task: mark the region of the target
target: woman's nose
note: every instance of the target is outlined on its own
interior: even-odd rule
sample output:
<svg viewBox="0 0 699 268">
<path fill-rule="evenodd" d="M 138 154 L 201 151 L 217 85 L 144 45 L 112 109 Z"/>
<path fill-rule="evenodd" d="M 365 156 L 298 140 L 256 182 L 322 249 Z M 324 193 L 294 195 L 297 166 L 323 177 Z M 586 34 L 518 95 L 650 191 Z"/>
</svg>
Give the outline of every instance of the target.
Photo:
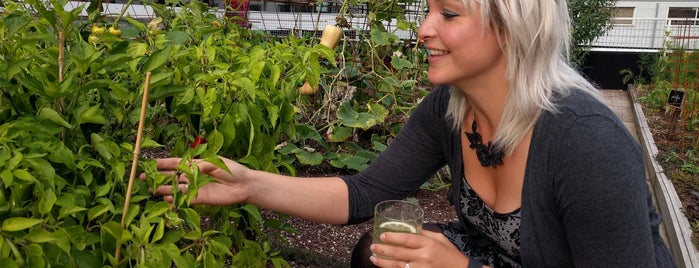
<svg viewBox="0 0 699 268">
<path fill-rule="evenodd" d="M 432 25 L 431 21 L 427 15 L 420 26 L 419 25 L 418 32 L 418 39 L 423 41 L 423 42 L 431 38 L 435 35 L 434 27 L 432 27 Z"/>
</svg>

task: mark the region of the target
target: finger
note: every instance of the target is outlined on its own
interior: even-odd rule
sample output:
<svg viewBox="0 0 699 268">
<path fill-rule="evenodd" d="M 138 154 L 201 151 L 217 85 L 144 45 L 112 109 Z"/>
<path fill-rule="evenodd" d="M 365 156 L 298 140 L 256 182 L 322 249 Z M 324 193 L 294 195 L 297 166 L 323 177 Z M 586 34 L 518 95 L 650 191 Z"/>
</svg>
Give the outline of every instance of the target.
<svg viewBox="0 0 699 268">
<path fill-rule="evenodd" d="M 380 267 L 398 267 L 402 268 L 407 266 L 406 265 L 407 261 L 398 259 L 382 257 L 378 255 L 370 256 L 370 260 L 375 266 Z"/>
<path fill-rule="evenodd" d="M 179 172 L 174 172 L 175 179 L 178 184 L 189 184 L 188 178 L 187 175 L 178 171 Z"/>
<path fill-rule="evenodd" d="M 401 246 L 403 245 L 387 244 L 375 243 L 370 246 L 370 251 L 374 254 L 372 255 L 381 259 L 398 260 L 406 260 L 411 259 L 414 257 L 411 252 L 415 253 L 414 250 Z"/>
<path fill-rule="evenodd" d="M 404 233 L 392 232 L 385 232 L 381 234 L 380 239 L 383 242 L 389 244 L 393 244 L 408 248 L 418 248 L 421 244 L 421 240 L 426 238 L 424 236 L 417 234 Z"/>
<path fill-rule="evenodd" d="M 169 185 L 163 185 L 165 186 L 161 186 L 156 189 L 155 194 L 165 196 L 171 196 L 173 193 L 173 186 Z M 186 194 L 188 186 L 188 184 L 178 184 L 177 186 L 180 192 L 184 194 Z"/>
<path fill-rule="evenodd" d="M 160 158 L 162 159 L 157 159 L 157 168 L 160 170 L 176 170 L 181 160 L 181 158 Z"/>
</svg>

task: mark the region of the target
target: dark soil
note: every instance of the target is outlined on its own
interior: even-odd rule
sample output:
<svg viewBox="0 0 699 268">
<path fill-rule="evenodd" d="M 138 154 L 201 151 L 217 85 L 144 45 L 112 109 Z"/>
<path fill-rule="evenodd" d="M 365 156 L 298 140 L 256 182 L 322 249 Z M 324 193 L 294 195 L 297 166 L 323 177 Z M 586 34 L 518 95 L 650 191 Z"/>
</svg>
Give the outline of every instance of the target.
<svg viewBox="0 0 699 268">
<path fill-rule="evenodd" d="M 697 150 L 696 145 L 692 145 L 691 139 L 685 140 L 683 145 L 681 138 L 684 135 L 679 131 L 681 122 L 671 116 L 663 111 L 655 110 L 644 107 L 644 114 L 658 151 L 656 159 L 663 168 L 664 173 L 672 182 L 682 203 L 685 215 L 692 228 L 692 239 L 695 246 L 699 247 L 699 177 L 696 172 L 688 172 L 692 169 L 699 172 L 699 159 L 694 156 Z M 689 133 L 685 131 L 684 136 L 693 136 L 695 139 L 699 137 L 699 133 Z M 671 133 L 672 129 L 676 130 Z"/>
<path fill-rule="evenodd" d="M 281 241 L 277 244 L 282 254 L 292 267 L 306 268 L 317 267 L 349 267 L 350 258 L 353 247 L 363 233 L 372 230 L 372 220 L 360 224 L 343 226 L 315 223 L 296 218 L 290 218 L 285 221 L 299 231 L 295 234 L 285 232 L 283 236 L 289 243 L 285 245 Z M 447 190 L 434 191 L 430 190 L 420 190 L 411 197 L 416 198 L 424 209 L 425 213 L 425 222 L 448 222 L 456 219 L 455 211 L 446 198 Z"/>
</svg>

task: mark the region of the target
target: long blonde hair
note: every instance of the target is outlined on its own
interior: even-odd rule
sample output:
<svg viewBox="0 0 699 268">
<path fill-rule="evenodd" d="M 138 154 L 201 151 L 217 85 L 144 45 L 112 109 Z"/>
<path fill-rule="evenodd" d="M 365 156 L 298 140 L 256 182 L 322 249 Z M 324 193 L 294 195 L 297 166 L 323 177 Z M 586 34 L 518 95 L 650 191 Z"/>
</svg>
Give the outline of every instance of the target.
<svg viewBox="0 0 699 268">
<path fill-rule="evenodd" d="M 494 144 L 508 154 L 512 153 L 523 137 L 535 124 L 543 111 L 557 111 L 553 99 L 554 93 L 569 94 L 572 89 L 578 89 L 599 98 L 598 90 L 569 64 L 570 40 L 571 25 L 566 0 L 462 0 L 468 8 L 475 9 L 480 3 L 480 12 L 484 21 L 484 27 L 489 27 L 501 38 L 500 45 L 507 57 L 507 78 L 511 88 L 504 109 L 501 120 L 493 139 Z M 469 107 L 468 97 L 460 90 L 452 89 L 447 116 L 452 122 L 452 126 L 455 130 L 460 131 L 464 116 Z"/>
</svg>

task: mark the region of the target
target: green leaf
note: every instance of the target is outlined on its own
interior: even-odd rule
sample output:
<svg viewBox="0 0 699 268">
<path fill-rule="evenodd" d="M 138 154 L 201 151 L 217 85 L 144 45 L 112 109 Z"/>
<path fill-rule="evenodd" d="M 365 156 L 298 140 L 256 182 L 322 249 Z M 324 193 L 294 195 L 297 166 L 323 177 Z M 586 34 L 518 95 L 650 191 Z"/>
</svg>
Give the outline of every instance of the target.
<svg viewBox="0 0 699 268">
<path fill-rule="evenodd" d="M 384 46 L 389 45 L 398 40 L 400 39 L 394 34 L 374 28 L 370 31 L 371 41 L 373 42 L 378 46 Z"/>
<path fill-rule="evenodd" d="M 43 220 L 39 219 L 19 217 L 15 217 L 4 220 L 2 224 L 2 230 L 11 232 L 24 230 L 32 227 L 43 222 Z"/>
<path fill-rule="evenodd" d="M 162 49 L 155 52 L 149 56 L 144 65 L 143 71 L 148 72 L 152 71 L 160 67 L 164 64 L 171 58 L 173 51 L 173 46 L 167 45 Z"/>
<path fill-rule="evenodd" d="M 118 243 L 129 240 L 131 237 L 131 233 L 126 230 L 123 229 L 118 222 L 112 221 L 100 225 L 102 232 L 106 233 L 110 235 L 117 240 Z"/>
<path fill-rule="evenodd" d="M 100 104 L 92 106 L 86 108 L 81 112 L 79 116 L 78 121 L 80 124 L 85 123 L 106 124 L 107 122 L 106 118 L 102 115 L 102 110 L 100 110 Z"/>
<path fill-rule="evenodd" d="M 31 17 L 26 15 L 27 14 L 21 14 L 13 13 L 5 16 L 8 16 L 6 17 L 5 17 L 4 21 L 7 26 L 7 35 L 8 37 L 13 35 L 19 31 L 19 30 L 24 28 L 32 21 Z"/>
<path fill-rule="evenodd" d="M 47 183 L 52 186 L 54 185 L 54 178 L 56 174 L 56 171 L 53 166 L 50 162 L 44 159 L 38 158 L 27 158 L 26 161 L 29 165 L 37 174 L 40 180 Z"/>
<path fill-rule="evenodd" d="M 149 94 L 149 100 L 158 100 L 179 94 L 188 90 L 190 90 L 190 87 L 185 85 L 166 85 L 168 86 L 154 87 Z"/>
<path fill-rule="evenodd" d="M 27 246 L 27 261 L 28 267 L 45 267 L 46 265 L 46 261 L 44 258 L 45 254 L 41 245 L 37 244 L 31 244 Z"/>
<path fill-rule="evenodd" d="M 366 129 L 370 128 L 378 123 L 377 117 L 367 113 L 360 113 L 355 111 L 350 107 L 349 102 L 345 101 L 340 106 L 337 112 L 337 116 L 343 126 L 344 125 L 350 127 Z"/>
<path fill-rule="evenodd" d="M 32 183 L 36 181 L 35 177 L 30 173 L 26 170 L 22 169 L 15 169 L 13 172 L 14 177 L 27 182 Z"/>
<path fill-rule="evenodd" d="M 87 82 L 78 87 L 78 91 L 81 92 L 85 92 L 91 89 L 101 89 L 110 87 L 111 81 L 104 79 L 96 79 Z"/>
<path fill-rule="evenodd" d="M 158 242 L 159 240 L 163 238 L 165 231 L 165 225 L 166 225 L 163 219 L 161 218 L 158 219 L 160 220 L 156 223 L 155 230 L 152 236 L 151 242 L 154 243 Z"/>
<path fill-rule="evenodd" d="M 398 70 L 406 69 L 410 69 L 414 68 L 414 65 L 409 61 L 404 59 L 397 56 L 393 56 L 391 60 L 391 66 Z"/>
<path fill-rule="evenodd" d="M 14 177 L 11 170 L 7 169 L 6 169 L 1 172 L 0 173 L 0 178 L 2 181 L 4 185 L 12 185 L 13 181 L 14 181 Z"/>
<path fill-rule="evenodd" d="M 40 197 L 39 202 L 38 209 L 39 207 L 39 212 L 42 216 L 48 213 L 52 210 L 54 205 L 55 205 L 57 198 L 53 190 L 51 189 L 47 189 L 41 193 L 41 199 Z"/>
<path fill-rule="evenodd" d="M 172 43 L 170 44 L 178 45 L 182 45 L 186 43 L 189 39 L 189 35 L 186 32 L 174 30 L 175 31 L 171 31 L 166 34 L 166 39 L 170 41 Z"/>
<path fill-rule="evenodd" d="M 330 134 L 328 136 L 331 142 L 342 142 L 347 140 L 351 137 L 353 132 L 352 128 L 339 126 L 333 126 L 332 125 Z"/>
<path fill-rule="evenodd" d="M 24 238 L 31 242 L 36 243 L 44 243 L 51 242 L 56 240 L 56 238 L 53 233 L 50 232 L 44 229 L 39 226 L 36 227 L 31 229 L 30 231 Z"/>
<path fill-rule="evenodd" d="M 367 163 L 371 160 L 364 158 L 346 154 L 340 154 L 337 159 L 329 161 L 334 166 L 340 168 L 348 168 L 360 171 L 364 170 L 368 164 Z"/>
<path fill-rule="evenodd" d="M 160 144 L 153 140 L 149 137 L 143 137 L 142 143 L 141 144 L 141 148 L 157 148 L 162 147 L 164 146 Z"/>
<path fill-rule="evenodd" d="M 229 112 L 222 117 L 220 125 L 219 123 L 218 130 L 220 131 L 224 138 L 223 144 L 223 148 L 227 148 L 235 139 L 236 135 L 235 124 L 235 117 Z"/>
<path fill-rule="evenodd" d="M 159 217 L 169 210 L 169 204 L 163 201 L 159 202 L 156 202 L 147 204 L 146 209 L 145 215 L 146 219 L 150 220 L 154 218 Z"/>
<path fill-rule="evenodd" d="M 210 132 L 207 136 L 207 150 L 217 154 L 222 147 L 224 142 L 224 137 L 222 133 L 215 129 L 214 130 Z"/>
<path fill-rule="evenodd" d="M 323 159 L 323 155 L 319 153 L 315 152 L 309 152 L 305 150 L 300 150 L 300 152 L 297 152 L 295 155 L 299 162 L 304 165 L 318 165 L 322 163 Z"/>
<path fill-rule="evenodd" d="M 87 214 L 88 218 L 88 220 L 93 220 L 100 216 L 109 211 L 113 207 L 109 204 L 99 204 L 89 209 Z"/>
<path fill-rule="evenodd" d="M 175 244 L 171 243 L 169 244 L 158 244 L 157 247 L 159 249 L 166 255 L 172 259 L 176 267 L 191 267 L 191 265 L 184 259 L 180 250 Z"/>
<path fill-rule="evenodd" d="M 66 128 L 71 128 L 71 125 L 65 120 L 62 117 L 59 113 L 52 109 L 47 107 L 44 107 L 40 109 L 37 118 L 43 120 L 48 120 Z"/>
<path fill-rule="evenodd" d="M 126 215 L 124 222 L 126 225 L 130 225 L 135 218 L 139 215 L 141 208 L 138 204 L 133 203 L 134 200 L 132 200 L 132 202 L 129 207 L 130 207 Z"/>
<path fill-rule="evenodd" d="M 244 211 L 245 211 L 253 218 L 259 222 L 262 221 L 262 217 L 260 212 L 260 208 L 254 205 L 248 204 L 246 204 L 241 207 Z"/>
<path fill-rule="evenodd" d="M 150 88 L 153 89 L 160 87 L 167 86 L 169 86 L 172 80 L 172 77 L 173 73 L 171 72 L 158 72 L 152 74 L 150 80 Z M 148 99 L 152 99 L 150 94 Z"/>
<path fill-rule="evenodd" d="M 199 231 L 201 228 L 201 220 L 199 214 L 193 209 L 189 208 L 186 208 L 182 209 L 182 219 L 186 222 L 188 226 L 194 230 Z"/>
<path fill-rule="evenodd" d="M 88 210 L 86 209 L 88 208 L 81 207 L 71 204 L 64 207 L 63 207 L 59 210 L 59 214 L 58 219 L 62 219 L 72 214 L 84 211 Z"/>
<path fill-rule="evenodd" d="M 94 245 L 100 241 L 99 237 L 95 234 L 91 232 L 86 231 L 83 227 L 78 225 L 75 225 L 62 228 L 65 230 L 69 237 L 74 249 L 80 250 L 80 251 L 84 250 L 88 247 Z"/>
</svg>

